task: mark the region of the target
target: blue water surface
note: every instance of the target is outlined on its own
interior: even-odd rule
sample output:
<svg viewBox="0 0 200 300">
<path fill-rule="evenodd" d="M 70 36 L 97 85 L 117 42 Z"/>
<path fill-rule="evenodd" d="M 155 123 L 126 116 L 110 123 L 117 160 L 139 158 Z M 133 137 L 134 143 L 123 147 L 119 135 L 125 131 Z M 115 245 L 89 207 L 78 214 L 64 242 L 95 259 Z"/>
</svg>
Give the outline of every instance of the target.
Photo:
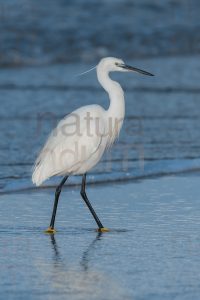
<svg viewBox="0 0 200 300">
<path fill-rule="evenodd" d="M 200 260 L 199 256 L 200 244 L 199 228 L 200 224 L 199 213 L 199 175 L 187 177 L 169 177 L 147 180 L 126 184 L 115 184 L 108 186 L 97 186 L 88 188 L 88 195 L 104 225 L 110 228 L 110 232 L 101 234 L 95 231 L 96 225 L 80 197 L 78 189 L 67 188 L 63 191 L 60 201 L 56 223 L 57 233 L 53 235 L 44 234 L 44 230 L 48 225 L 53 202 L 53 191 L 43 191 L 36 193 L 25 193 L 6 195 L 2 196 L 0 218 L 1 222 L 0 235 L 1 240 L 0 249 L 0 299 L 6 299 L 123 299 L 199 299 L 200 289 L 199 283 L 200 277 Z"/>
</svg>

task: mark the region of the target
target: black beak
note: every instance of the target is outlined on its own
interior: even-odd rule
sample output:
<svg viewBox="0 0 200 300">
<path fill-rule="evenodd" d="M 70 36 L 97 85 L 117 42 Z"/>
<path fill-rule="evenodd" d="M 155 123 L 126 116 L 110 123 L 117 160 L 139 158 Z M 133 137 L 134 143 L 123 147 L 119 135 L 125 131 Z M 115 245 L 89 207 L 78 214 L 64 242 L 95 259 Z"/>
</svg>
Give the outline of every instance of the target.
<svg viewBox="0 0 200 300">
<path fill-rule="evenodd" d="M 151 76 L 155 76 L 153 74 L 143 70 L 139 69 L 138 68 L 123 64 L 122 64 L 118 66 L 120 66 L 120 67 L 129 71 L 133 71 L 141 74 Z"/>
</svg>

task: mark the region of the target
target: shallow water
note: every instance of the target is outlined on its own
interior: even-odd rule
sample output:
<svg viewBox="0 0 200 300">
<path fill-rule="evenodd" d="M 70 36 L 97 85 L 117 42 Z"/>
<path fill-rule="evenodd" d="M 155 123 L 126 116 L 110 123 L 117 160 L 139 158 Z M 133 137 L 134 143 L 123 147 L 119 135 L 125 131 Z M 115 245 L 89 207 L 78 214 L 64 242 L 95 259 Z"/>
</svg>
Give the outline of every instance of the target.
<svg viewBox="0 0 200 300">
<path fill-rule="evenodd" d="M 9 299 L 106 299 L 199 299 L 200 289 L 199 283 L 200 277 L 199 271 L 200 265 L 199 251 L 200 247 L 199 228 L 200 224 L 199 213 L 199 175 L 188 177 L 170 177 L 141 181 L 124 185 L 115 184 L 107 186 L 97 186 L 88 188 L 88 195 L 104 225 L 109 227 L 111 231 L 100 235 L 95 232 L 96 225 L 80 198 L 78 190 L 67 188 L 63 191 L 60 201 L 56 223 L 57 233 L 53 236 L 42 232 L 48 224 L 52 206 L 53 191 L 43 191 L 36 193 L 24 193 L 1 196 L 0 263 L 1 267 L 0 278 L 0 299 Z"/>
<path fill-rule="evenodd" d="M 7 65 L 11 66 L 16 65 L 57 63 L 61 62 L 83 62 L 96 61 L 103 56 L 112 56 L 129 58 L 154 56 L 192 54 L 199 53 L 200 49 L 199 41 L 200 35 L 199 4 L 198 0 L 183 1 L 161 0 L 104 0 L 100 2 L 93 0 L 81 1 L 83 0 L 70 1 L 56 0 L 58 1 L 45 0 L 41 1 L 27 0 L 13 0 L 11 1 L 0 1 L 0 29 L 1 33 L 0 54 L 0 65 Z"/>
</svg>

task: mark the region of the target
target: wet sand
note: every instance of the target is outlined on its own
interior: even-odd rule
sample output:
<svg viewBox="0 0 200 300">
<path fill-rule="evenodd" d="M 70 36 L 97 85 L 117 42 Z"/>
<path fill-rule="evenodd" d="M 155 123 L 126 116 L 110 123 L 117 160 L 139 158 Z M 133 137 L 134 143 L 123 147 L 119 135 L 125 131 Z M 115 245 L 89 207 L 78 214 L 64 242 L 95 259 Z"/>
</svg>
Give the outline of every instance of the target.
<svg viewBox="0 0 200 300">
<path fill-rule="evenodd" d="M 78 188 L 66 187 L 61 196 L 56 223 L 57 232 L 54 236 L 48 235 L 43 232 L 48 225 L 51 213 L 53 201 L 53 190 L 41 190 L 37 192 L 1 195 L 0 228 L 0 263 L 1 267 L 0 280 L 0 299 L 6 299 L 73 299 L 149 299 L 199 299 L 200 290 L 199 283 L 200 277 L 199 273 L 200 263 L 199 253 L 200 245 L 199 228 L 200 224 L 199 211 L 199 174 L 183 177 L 174 176 L 131 182 L 127 184 L 113 184 L 92 186 L 88 187 L 88 195 L 104 225 L 110 228 L 110 232 L 99 235 L 95 231 L 96 225 L 80 197 Z"/>
</svg>

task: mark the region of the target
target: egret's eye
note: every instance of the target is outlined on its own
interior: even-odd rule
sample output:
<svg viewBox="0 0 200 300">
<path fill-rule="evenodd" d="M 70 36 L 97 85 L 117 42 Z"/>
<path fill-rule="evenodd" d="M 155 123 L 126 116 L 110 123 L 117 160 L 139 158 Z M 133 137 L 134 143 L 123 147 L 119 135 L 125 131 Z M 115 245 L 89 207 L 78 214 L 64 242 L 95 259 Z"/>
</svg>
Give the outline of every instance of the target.
<svg viewBox="0 0 200 300">
<path fill-rule="evenodd" d="M 114 64 L 117 66 L 119 66 L 119 63 L 117 62 Z"/>
</svg>

